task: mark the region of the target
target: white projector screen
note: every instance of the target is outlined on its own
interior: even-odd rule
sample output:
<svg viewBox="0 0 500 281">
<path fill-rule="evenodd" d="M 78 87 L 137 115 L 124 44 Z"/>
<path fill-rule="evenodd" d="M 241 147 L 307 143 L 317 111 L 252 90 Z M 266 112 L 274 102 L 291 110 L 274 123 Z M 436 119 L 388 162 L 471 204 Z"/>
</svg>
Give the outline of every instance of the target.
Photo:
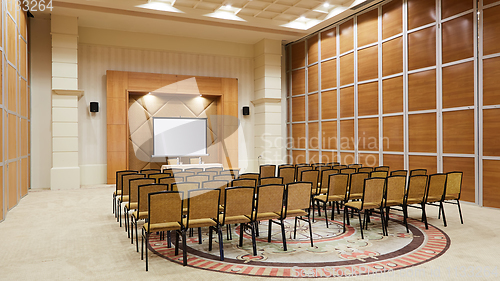
<svg viewBox="0 0 500 281">
<path fill-rule="evenodd" d="M 207 156 L 207 118 L 181 118 L 159 117 L 153 117 L 154 152 L 153 157 L 161 157 L 200 156 Z"/>
</svg>

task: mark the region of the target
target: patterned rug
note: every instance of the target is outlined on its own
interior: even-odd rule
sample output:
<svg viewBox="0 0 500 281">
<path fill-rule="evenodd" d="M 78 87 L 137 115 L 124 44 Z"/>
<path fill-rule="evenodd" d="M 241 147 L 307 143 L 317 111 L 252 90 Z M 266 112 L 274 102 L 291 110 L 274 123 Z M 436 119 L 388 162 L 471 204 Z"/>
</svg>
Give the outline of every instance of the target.
<svg viewBox="0 0 500 281">
<path fill-rule="evenodd" d="M 324 218 L 317 218 L 312 224 L 314 247 L 310 245 L 309 225 L 305 222 L 298 221 L 296 239 L 293 239 L 294 219 L 286 219 L 285 224 L 287 251 L 283 251 L 280 225 L 273 224 L 271 244 L 267 242 L 268 222 L 261 222 L 259 226 L 259 237 L 257 237 L 257 256 L 252 256 L 251 230 L 245 230 L 242 248 L 238 246 L 240 228 L 233 225 L 231 231 L 232 239 L 228 240 L 226 226 L 223 233 L 224 261 L 220 261 L 217 234 L 214 233 L 214 243 L 212 251 L 208 251 L 208 229 L 202 229 L 202 244 L 198 244 L 198 235 L 196 229 L 193 237 L 187 237 L 188 266 L 201 269 L 227 273 L 257 276 L 280 277 L 328 277 L 362 275 L 388 272 L 425 263 L 442 255 L 450 247 L 450 239 L 443 231 L 431 225 L 427 231 L 423 222 L 411 219 L 408 220 L 409 234 L 402 221 L 402 216 L 391 214 L 388 229 L 389 236 L 383 236 L 380 217 L 372 216 L 367 230 L 363 230 L 365 239 L 361 239 L 358 217 L 354 217 L 343 234 L 342 214 L 335 214 L 335 221 L 330 221 L 327 228 Z M 150 249 L 159 256 L 182 265 L 182 251 L 175 257 L 173 248 L 167 248 L 167 241 L 160 241 L 158 235 L 152 235 L 150 239 Z"/>
</svg>

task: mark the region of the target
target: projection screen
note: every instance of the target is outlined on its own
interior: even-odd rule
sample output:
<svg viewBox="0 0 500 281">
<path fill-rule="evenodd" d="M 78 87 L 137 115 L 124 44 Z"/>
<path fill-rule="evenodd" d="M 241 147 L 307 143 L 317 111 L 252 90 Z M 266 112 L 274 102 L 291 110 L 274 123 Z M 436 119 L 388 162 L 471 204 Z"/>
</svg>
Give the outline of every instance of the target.
<svg viewBox="0 0 500 281">
<path fill-rule="evenodd" d="M 197 156 L 207 156 L 207 118 L 182 118 L 160 117 L 153 117 L 153 126 L 154 144 L 153 157 L 164 157 Z"/>
</svg>

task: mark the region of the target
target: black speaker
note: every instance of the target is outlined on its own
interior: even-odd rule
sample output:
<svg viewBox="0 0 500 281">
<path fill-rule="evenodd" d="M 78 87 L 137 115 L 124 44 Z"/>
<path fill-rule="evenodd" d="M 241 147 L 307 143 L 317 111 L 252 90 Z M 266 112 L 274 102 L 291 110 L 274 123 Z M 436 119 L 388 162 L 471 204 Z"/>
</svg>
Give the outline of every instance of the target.
<svg viewBox="0 0 500 281">
<path fill-rule="evenodd" d="M 98 102 L 90 102 L 90 112 L 99 112 L 99 106 Z"/>
<path fill-rule="evenodd" d="M 242 110 L 243 114 L 243 115 L 247 116 L 245 115 L 250 115 L 250 111 L 249 106 L 243 106 Z"/>
</svg>

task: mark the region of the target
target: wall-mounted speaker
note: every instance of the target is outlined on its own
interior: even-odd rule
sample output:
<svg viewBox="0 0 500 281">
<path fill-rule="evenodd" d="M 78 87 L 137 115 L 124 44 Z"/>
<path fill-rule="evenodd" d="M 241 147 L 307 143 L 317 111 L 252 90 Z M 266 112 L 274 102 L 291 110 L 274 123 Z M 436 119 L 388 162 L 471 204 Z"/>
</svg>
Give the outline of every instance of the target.
<svg viewBox="0 0 500 281">
<path fill-rule="evenodd" d="M 90 112 L 99 112 L 99 106 L 98 102 L 90 102 Z"/>
<path fill-rule="evenodd" d="M 242 111 L 244 116 L 250 115 L 250 111 L 249 106 L 243 106 Z"/>
</svg>

